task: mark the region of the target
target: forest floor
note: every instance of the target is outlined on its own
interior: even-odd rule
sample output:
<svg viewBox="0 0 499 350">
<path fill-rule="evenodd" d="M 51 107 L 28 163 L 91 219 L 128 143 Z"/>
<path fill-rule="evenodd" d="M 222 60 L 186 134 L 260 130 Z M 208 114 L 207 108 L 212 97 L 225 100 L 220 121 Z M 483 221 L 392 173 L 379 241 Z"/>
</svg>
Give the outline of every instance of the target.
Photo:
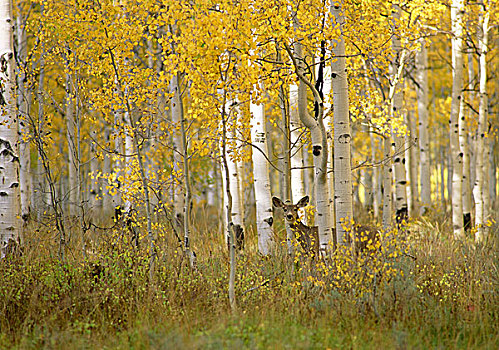
<svg viewBox="0 0 499 350">
<path fill-rule="evenodd" d="M 382 241 L 382 246 L 367 257 L 341 256 L 313 266 L 303 259 L 289 260 L 282 244 L 271 258 L 263 258 L 257 254 L 255 230 L 249 226 L 245 250 L 237 255 L 236 293 L 237 310 L 230 310 L 227 294 L 229 261 L 221 231 L 211 217 L 197 217 L 191 240 L 198 256 L 195 270 L 187 266 L 179 245 L 167 223 L 158 224 L 157 256 L 154 269 L 150 274 L 146 236 L 142 246 L 134 247 L 128 228 L 87 231 L 84 239 L 76 219 L 63 262 L 58 254 L 57 234 L 49 225 L 32 224 L 26 229 L 22 253 L 0 261 L 0 349 L 249 349 L 350 348 L 355 349 L 394 348 L 499 349 L 499 259 L 497 238 L 477 247 L 470 241 L 455 241 L 452 236 L 448 217 L 436 216 L 410 222 L 409 229 Z M 277 225 L 276 232 L 283 238 L 283 228 Z M 497 228 L 492 227 L 490 236 L 497 237 Z"/>
</svg>

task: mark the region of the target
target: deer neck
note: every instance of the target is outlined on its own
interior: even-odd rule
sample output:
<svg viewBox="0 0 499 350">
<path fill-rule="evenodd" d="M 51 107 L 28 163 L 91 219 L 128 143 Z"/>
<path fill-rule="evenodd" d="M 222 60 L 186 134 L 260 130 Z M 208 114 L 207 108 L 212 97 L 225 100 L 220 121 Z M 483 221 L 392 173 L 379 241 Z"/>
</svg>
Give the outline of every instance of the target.
<svg viewBox="0 0 499 350">
<path fill-rule="evenodd" d="M 311 229 L 310 228 L 310 227 L 302 223 L 302 222 L 298 220 L 293 223 L 290 224 L 290 228 L 295 231 L 298 231 L 305 232 Z"/>
</svg>

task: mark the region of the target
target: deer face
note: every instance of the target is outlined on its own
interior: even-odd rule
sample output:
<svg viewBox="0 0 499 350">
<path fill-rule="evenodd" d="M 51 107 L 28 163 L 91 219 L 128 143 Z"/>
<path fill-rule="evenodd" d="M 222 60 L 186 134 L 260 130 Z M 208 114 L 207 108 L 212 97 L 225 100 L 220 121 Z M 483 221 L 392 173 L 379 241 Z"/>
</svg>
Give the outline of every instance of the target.
<svg viewBox="0 0 499 350">
<path fill-rule="evenodd" d="M 298 209 L 307 206 L 309 202 L 309 198 L 310 197 L 306 196 L 299 200 L 297 204 L 286 204 L 280 199 L 276 197 L 272 198 L 273 205 L 278 208 L 282 208 L 284 212 L 284 217 L 289 223 L 294 224 L 300 221 L 298 213 Z"/>
</svg>

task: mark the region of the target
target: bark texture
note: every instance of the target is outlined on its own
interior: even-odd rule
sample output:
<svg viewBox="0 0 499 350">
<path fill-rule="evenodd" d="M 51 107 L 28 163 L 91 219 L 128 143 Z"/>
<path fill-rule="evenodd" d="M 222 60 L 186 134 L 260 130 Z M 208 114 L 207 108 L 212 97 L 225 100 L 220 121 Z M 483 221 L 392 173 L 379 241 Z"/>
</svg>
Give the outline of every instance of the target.
<svg viewBox="0 0 499 350">
<path fill-rule="evenodd" d="M 426 41 L 422 38 L 420 41 L 421 46 L 420 50 L 416 53 L 416 65 L 417 99 L 419 122 L 419 153 L 420 161 L 419 165 L 420 203 L 420 214 L 423 215 L 428 211 L 431 205 L 431 195 L 429 139 L 428 132 L 428 79 L 427 64 L 428 60 L 427 56 Z"/>
<path fill-rule="evenodd" d="M 339 35 L 333 43 L 332 82 L 334 113 L 334 185 L 336 220 L 336 237 L 338 246 L 347 244 L 345 227 L 353 219 L 351 157 L 351 132 L 349 114 L 348 73 L 346 68 L 345 49 L 345 43 L 342 35 Z M 343 5 L 342 1 L 335 1 L 332 5 L 330 9 L 335 25 L 339 26 L 341 32 L 343 35 L 343 26 L 345 21 L 343 11 Z"/>
<path fill-rule="evenodd" d="M 26 224 L 30 216 L 31 210 L 32 182 L 32 177 L 30 155 L 30 137 L 28 116 L 31 103 L 31 90 L 24 85 L 27 78 L 25 74 L 27 53 L 27 44 L 25 24 L 20 13 L 16 20 L 17 53 L 18 63 L 17 86 L 18 86 L 17 99 L 19 126 L 19 134 L 20 138 L 19 143 L 20 173 L 20 189 L 21 213 L 24 225 Z"/>
<path fill-rule="evenodd" d="M 250 111 L 252 115 L 251 130 L 251 137 L 253 146 L 252 153 L 254 184 L 256 207 L 256 221 L 258 237 L 258 246 L 260 254 L 265 256 L 270 254 L 273 246 L 273 233 L 272 228 L 273 220 L 269 174 L 267 142 L 267 134 L 265 124 L 265 106 L 263 103 L 257 104 L 251 103 L 250 107 Z"/>
<path fill-rule="evenodd" d="M 0 95 L 3 103 L 0 103 L 0 255 L 3 259 L 7 251 L 7 248 L 18 242 L 19 232 L 20 203 L 19 184 L 18 120 L 16 110 L 15 90 L 14 59 L 12 30 L 11 3 L 9 0 L 4 0 L 0 2 L 0 81 L 2 81 Z"/>
<path fill-rule="evenodd" d="M 456 238 L 464 238 L 462 197 L 463 155 L 459 146 L 459 119 L 462 115 L 461 105 L 463 82 L 463 24 L 464 4 L 464 0 L 453 0 L 451 11 L 452 33 L 453 31 L 452 46 L 452 62 L 453 78 L 451 108 L 450 123 L 450 139 L 452 166 L 452 193 L 451 195 L 453 231 Z"/>
<path fill-rule="evenodd" d="M 393 59 L 390 66 L 391 88 L 393 92 L 390 94 L 391 110 L 390 112 L 392 124 L 398 120 L 398 123 L 401 123 L 400 119 L 402 115 L 403 100 L 403 96 L 401 80 L 403 77 L 403 71 L 405 51 L 402 51 L 400 39 L 398 32 L 398 22 L 400 19 L 400 7 L 397 5 L 393 5 L 393 22 L 392 26 L 394 33 L 392 40 Z M 398 128 L 392 126 L 392 132 L 394 152 L 393 165 L 394 170 L 395 194 L 395 212 L 397 224 L 400 224 L 408 218 L 407 190 L 406 191 L 407 177 L 405 167 L 406 160 L 405 157 L 405 146 L 404 138 Z"/>
<path fill-rule="evenodd" d="M 478 243 L 485 239 L 486 231 L 486 225 L 488 217 L 487 199 L 488 191 L 485 178 L 488 173 L 487 165 L 489 160 L 485 158 L 487 143 L 487 138 L 488 100 L 486 84 L 487 80 L 487 56 L 488 34 L 489 14 L 483 2 L 481 2 L 479 41 L 480 62 L 480 85 L 479 96 L 480 96 L 479 115 L 476 146 L 476 171 L 475 182 L 473 191 L 475 199 L 475 224 L 476 228 L 475 239 Z"/>
</svg>

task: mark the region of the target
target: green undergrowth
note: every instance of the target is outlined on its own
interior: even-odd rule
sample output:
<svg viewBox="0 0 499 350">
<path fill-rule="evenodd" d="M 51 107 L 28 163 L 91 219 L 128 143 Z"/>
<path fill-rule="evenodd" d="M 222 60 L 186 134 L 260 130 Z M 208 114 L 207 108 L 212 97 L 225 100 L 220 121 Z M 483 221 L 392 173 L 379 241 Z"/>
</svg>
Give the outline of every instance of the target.
<svg viewBox="0 0 499 350">
<path fill-rule="evenodd" d="M 367 348 L 474 348 L 493 349 L 499 347 L 499 283 L 497 246 L 493 239 L 483 246 L 475 247 L 471 242 L 457 242 L 453 240 L 446 225 L 440 226 L 426 220 L 410 223 L 408 229 L 395 236 L 403 248 L 389 250 L 385 239 L 381 244 L 387 252 L 367 257 L 350 256 L 348 265 L 334 265 L 345 258 L 322 262 L 314 267 L 303 259 L 288 259 L 283 243 L 271 258 L 261 258 L 256 251 L 256 236 L 251 227 L 247 233 L 246 249 L 238 257 L 236 284 L 237 310 L 230 310 L 227 293 L 229 267 L 226 246 L 216 228 L 205 226 L 193 230 L 192 241 L 198 257 L 195 270 L 188 266 L 175 240 L 166 240 L 173 235 L 165 230 L 158 238 L 157 258 L 153 272 L 149 271 L 149 256 L 146 239 L 138 248 L 131 241 L 127 230 L 112 230 L 92 235 L 93 242 L 78 239 L 76 233 L 62 263 L 57 253 L 57 243 L 50 228 L 34 226 L 26 233 L 21 254 L 0 261 L 0 348 L 37 349 L 89 349 L 98 348 L 121 349 L 226 349 Z M 384 266 L 385 262 L 391 267 L 365 271 L 365 266 Z M 322 264 L 329 268 L 320 271 Z"/>
</svg>

